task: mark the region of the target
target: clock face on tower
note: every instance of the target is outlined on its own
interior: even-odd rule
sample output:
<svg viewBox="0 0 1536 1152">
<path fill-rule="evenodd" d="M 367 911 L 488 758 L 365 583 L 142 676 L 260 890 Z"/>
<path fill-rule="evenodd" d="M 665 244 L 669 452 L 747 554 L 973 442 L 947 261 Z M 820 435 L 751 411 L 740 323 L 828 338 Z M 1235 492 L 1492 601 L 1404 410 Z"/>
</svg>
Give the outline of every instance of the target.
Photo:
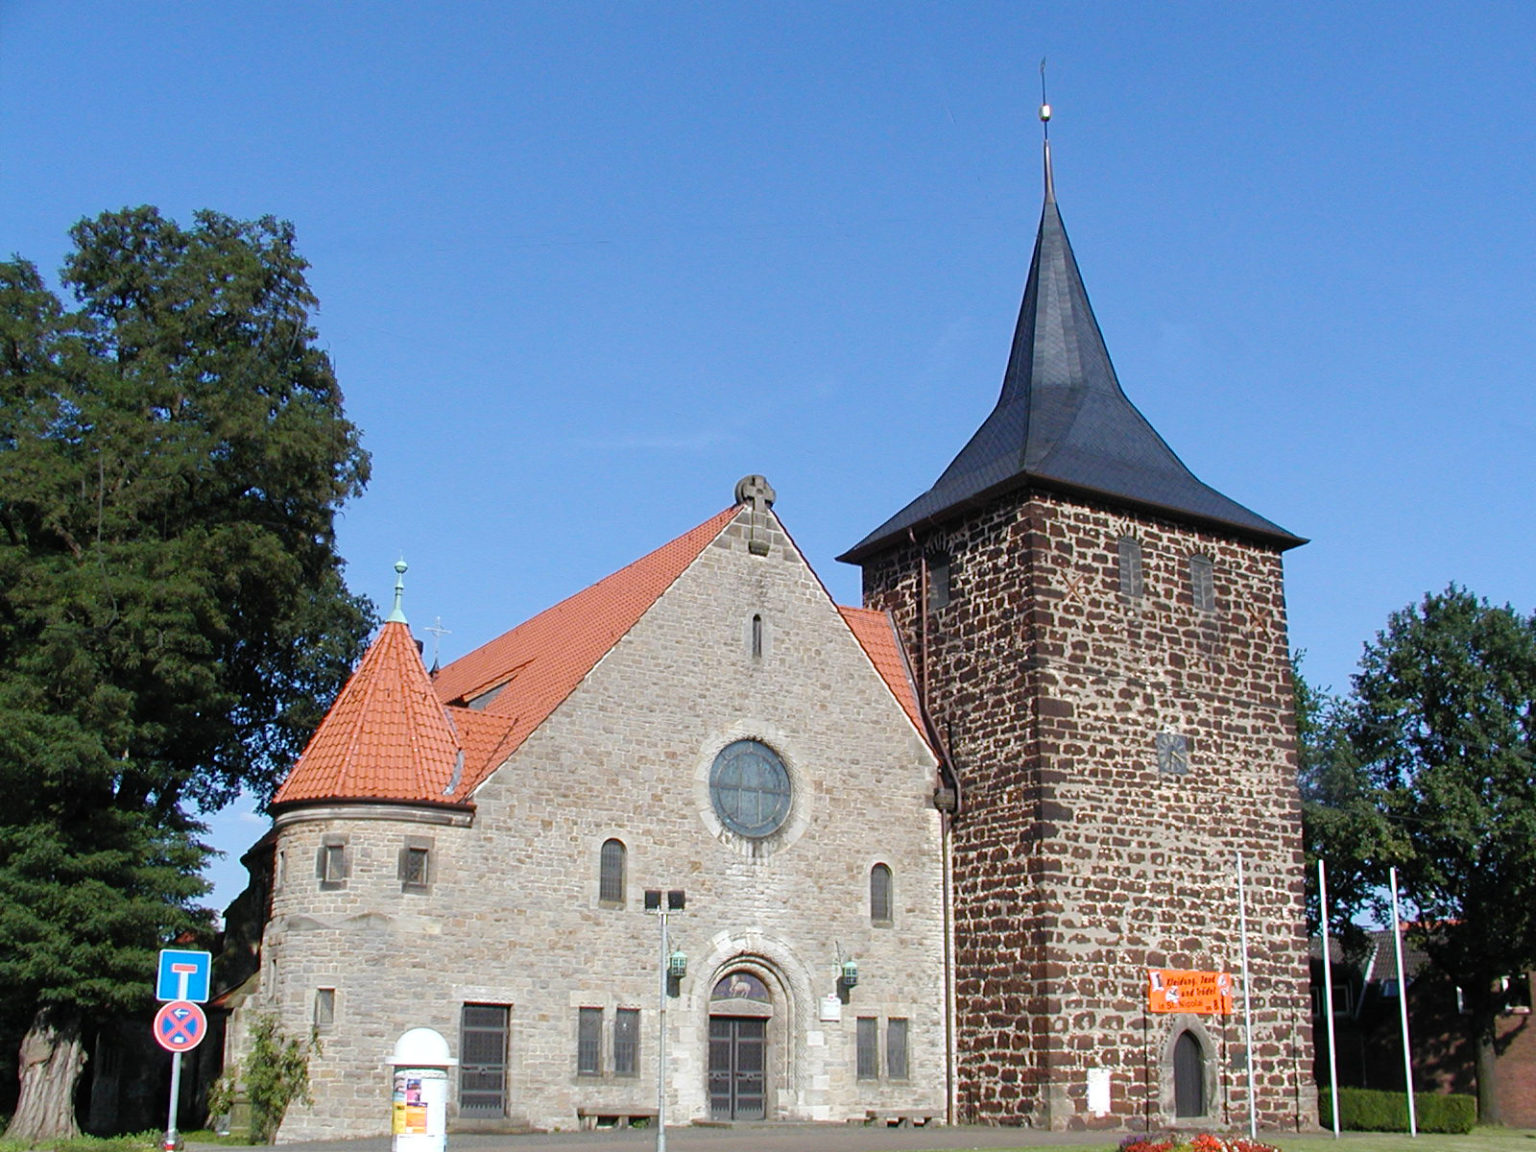
<svg viewBox="0 0 1536 1152">
<path fill-rule="evenodd" d="M 768 746 L 756 740 L 746 739 L 728 744 L 716 757 L 710 773 L 710 793 L 715 812 L 726 827 L 742 837 L 758 839 L 771 835 L 781 827 L 790 811 L 791 787 L 789 774 L 779 756 Z"/>
</svg>

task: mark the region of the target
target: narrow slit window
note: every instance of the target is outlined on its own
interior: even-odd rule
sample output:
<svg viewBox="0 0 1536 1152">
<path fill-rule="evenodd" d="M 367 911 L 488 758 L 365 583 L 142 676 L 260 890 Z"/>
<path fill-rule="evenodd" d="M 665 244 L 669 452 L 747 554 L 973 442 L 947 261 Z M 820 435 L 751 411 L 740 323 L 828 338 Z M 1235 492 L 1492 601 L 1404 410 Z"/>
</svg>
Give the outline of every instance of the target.
<svg viewBox="0 0 1536 1152">
<path fill-rule="evenodd" d="M 625 880 L 626 848 L 622 841 L 609 838 L 602 846 L 600 856 L 599 904 L 614 907 L 622 907 L 625 902 Z"/>
<path fill-rule="evenodd" d="M 1119 576 L 1119 589 L 1121 594 L 1129 598 L 1138 599 L 1144 595 L 1144 587 L 1141 543 L 1133 536 L 1121 536 L 1118 542 Z"/>
<path fill-rule="evenodd" d="M 335 1012 L 336 994 L 334 988 L 317 988 L 314 1001 L 313 1024 L 316 1029 L 322 1029 L 330 1027 L 335 1021 Z"/>
<path fill-rule="evenodd" d="M 751 621 L 750 646 L 751 657 L 755 660 L 761 660 L 763 656 L 764 623 L 761 614 L 754 614 Z"/>
<path fill-rule="evenodd" d="M 889 926 L 893 923 L 892 906 L 892 876 L 891 869 L 883 863 L 877 863 L 870 871 L 870 915 L 872 924 L 878 926 Z"/>
<path fill-rule="evenodd" d="M 858 1080 L 877 1080 L 879 1075 L 878 1029 L 879 1021 L 877 1017 L 858 1017 L 856 1024 L 856 1076 Z"/>
<path fill-rule="evenodd" d="M 638 1075 L 640 1026 L 640 1010 L 632 1008 L 620 1008 L 615 1012 L 613 1046 L 614 1075 L 618 1076 L 633 1077 Z"/>
<path fill-rule="evenodd" d="M 947 607 L 951 600 L 951 564 L 947 558 L 940 557 L 930 560 L 929 571 L 929 608 L 935 610 Z"/>
<path fill-rule="evenodd" d="M 1215 606 L 1213 562 L 1210 557 L 1202 555 L 1192 555 L 1189 559 L 1189 570 L 1192 598 L 1195 609 L 1202 612 L 1214 612 Z"/>
<path fill-rule="evenodd" d="M 597 1076 L 601 1074 L 601 1052 L 602 1008 L 579 1008 L 577 1047 L 577 1073 L 581 1076 Z"/>
<path fill-rule="evenodd" d="M 905 1080 L 909 1078 L 908 1065 L 908 1019 L 892 1017 L 887 1021 L 886 1048 L 886 1069 L 888 1078 L 894 1080 Z"/>
</svg>

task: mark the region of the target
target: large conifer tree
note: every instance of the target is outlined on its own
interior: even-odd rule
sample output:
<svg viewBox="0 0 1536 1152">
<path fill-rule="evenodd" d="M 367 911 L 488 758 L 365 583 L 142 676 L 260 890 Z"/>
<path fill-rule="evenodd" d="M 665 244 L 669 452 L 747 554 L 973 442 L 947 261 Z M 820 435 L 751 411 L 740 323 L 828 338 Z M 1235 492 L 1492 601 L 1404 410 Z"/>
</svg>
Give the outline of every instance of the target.
<svg viewBox="0 0 1536 1152">
<path fill-rule="evenodd" d="M 246 223 L 205 211 L 188 230 L 142 207 L 78 223 L 62 278 L 74 299 L 60 300 L 25 260 L 0 263 L 0 790 L 0 986 L 26 1002 L 33 1022 L 21 1046 L 22 1095 L 9 1134 L 34 1140 L 74 1129 L 71 1101 L 83 1060 L 82 1029 L 93 1017 L 148 1006 L 155 949 L 202 920 L 198 812 L 219 807 L 244 788 L 267 798 L 347 674 L 373 619 L 370 607 L 345 587 L 332 529 L 336 512 L 367 480 L 368 462 L 309 318 L 314 305 L 290 225 L 268 218 Z"/>
</svg>

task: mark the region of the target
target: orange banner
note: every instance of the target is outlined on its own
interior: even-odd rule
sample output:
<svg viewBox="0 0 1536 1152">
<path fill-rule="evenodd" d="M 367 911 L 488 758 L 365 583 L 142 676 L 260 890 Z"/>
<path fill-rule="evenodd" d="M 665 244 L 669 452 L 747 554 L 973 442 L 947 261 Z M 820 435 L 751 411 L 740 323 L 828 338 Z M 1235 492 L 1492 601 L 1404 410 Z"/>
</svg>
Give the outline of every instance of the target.
<svg viewBox="0 0 1536 1152">
<path fill-rule="evenodd" d="M 1148 1011 L 1156 1013 L 1178 1012 L 1228 1014 L 1233 1011 L 1233 988 L 1231 974 L 1224 972 L 1149 969 Z"/>
</svg>

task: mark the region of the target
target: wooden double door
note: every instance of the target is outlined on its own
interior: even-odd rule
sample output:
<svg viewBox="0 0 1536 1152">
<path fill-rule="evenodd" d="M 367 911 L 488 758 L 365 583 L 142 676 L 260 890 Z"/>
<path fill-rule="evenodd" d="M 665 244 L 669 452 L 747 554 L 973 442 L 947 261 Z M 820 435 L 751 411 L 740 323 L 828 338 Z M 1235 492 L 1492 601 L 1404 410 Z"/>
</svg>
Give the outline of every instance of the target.
<svg viewBox="0 0 1536 1152">
<path fill-rule="evenodd" d="M 766 1114 L 767 1019 L 755 1016 L 711 1016 L 709 1020 L 709 1053 L 708 1076 L 711 1120 L 762 1120 Z"/>
</svg>

